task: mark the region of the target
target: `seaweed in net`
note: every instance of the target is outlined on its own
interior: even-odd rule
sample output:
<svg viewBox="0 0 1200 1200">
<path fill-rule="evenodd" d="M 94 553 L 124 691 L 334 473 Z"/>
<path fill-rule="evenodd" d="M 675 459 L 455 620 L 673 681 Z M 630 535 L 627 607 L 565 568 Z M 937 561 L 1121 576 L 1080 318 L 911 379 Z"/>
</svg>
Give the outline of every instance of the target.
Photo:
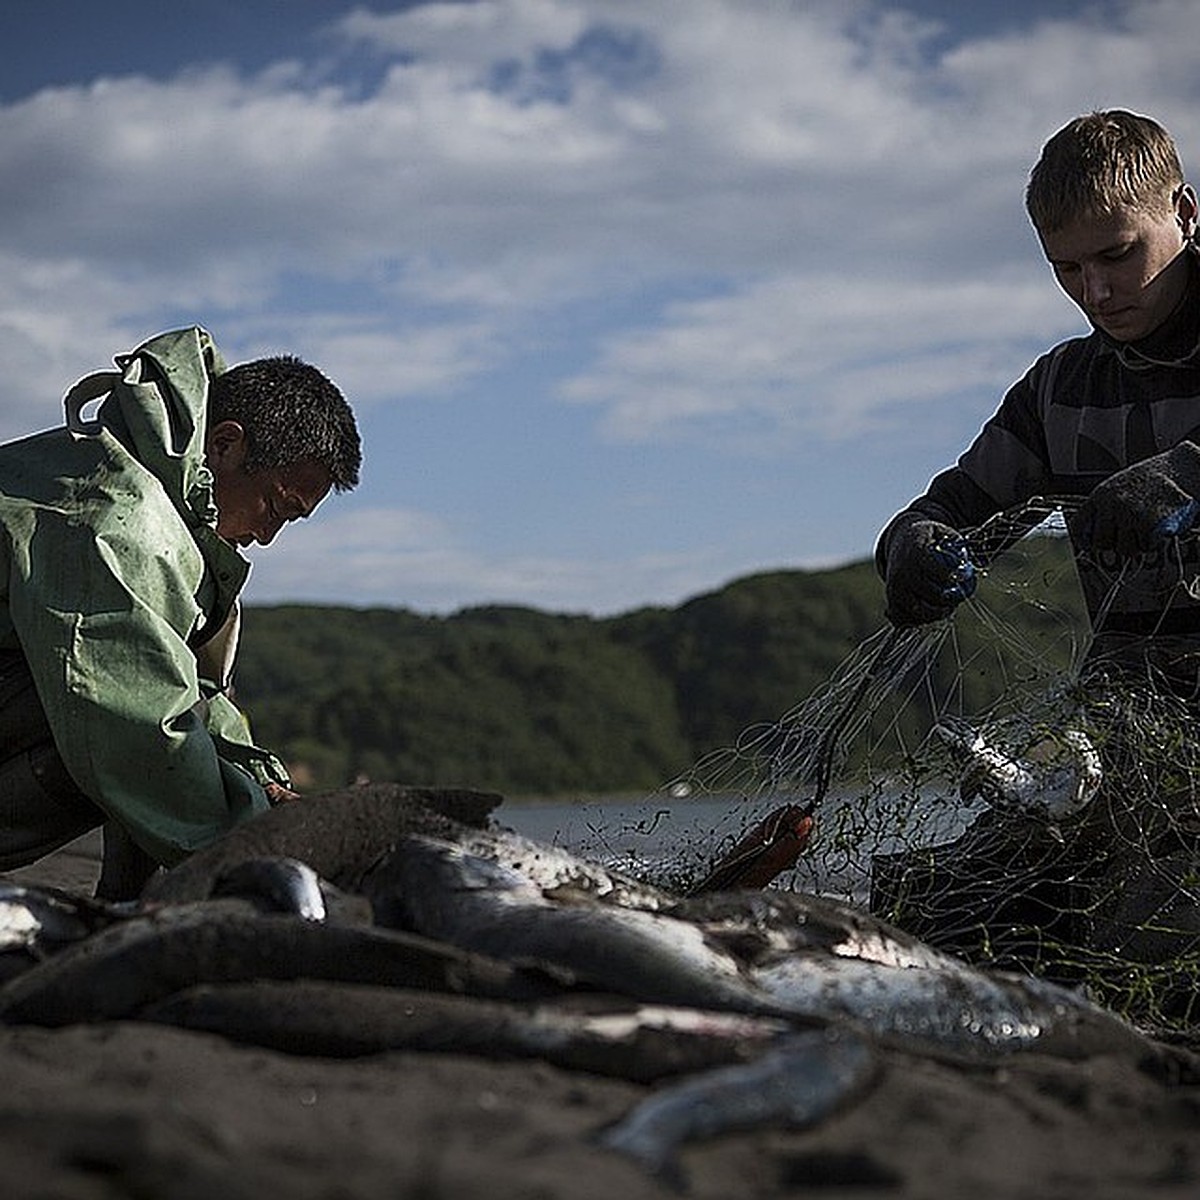
<svg viewBox="0 0 1200 1200">
<path fill-rule="evenodd" d="M 814 816 L 813 837 L 801 857 L 773 886 L 851 899 L 924 939 L 973 961 L 1087 987 L 1097 998 L 1150 1028 L 1191 1030 L 1200 1024 L 1200 736 L 1195 707 L 1172 693 L 1154 673 L 1106 673 L 1087 654 L 1092 644 L 1059 502 L 1039 501 L 991 521 L 971 536 L 978 555 L 990 565 L 976 594 L 952 619 L 917 629 L 882 628 L 857 647 L 822 686 L 777 720 L 756 724 L 664 785 L 627 821 L 589 823 L 578 843 L 585 853 L 617 860 L 636 875 L 688 892 L 752 829 L 783 804 L 799 805 Z"/>
</svg>

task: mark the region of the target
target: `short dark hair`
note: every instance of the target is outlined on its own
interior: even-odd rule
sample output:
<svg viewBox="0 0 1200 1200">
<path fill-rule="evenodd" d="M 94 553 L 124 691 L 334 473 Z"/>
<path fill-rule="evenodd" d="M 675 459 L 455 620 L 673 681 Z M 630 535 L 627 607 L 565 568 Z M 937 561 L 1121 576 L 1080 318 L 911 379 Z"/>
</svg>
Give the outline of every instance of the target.
<svg viewBox="0 0 1200 1200">
<path fill-rule="evenodd" d="M 210 426 L 231 419 L 243 427 L 247 441 L 246 468 L 248 472 L 315 461 L 328 469 L 334 490 L 346 491 L 358 484 L 361 461 L 361 443 L 353 414 L 341 391 L 318 369 L 292 355 L 279 355 L 242 363 L 212 377 L 207 408 Z"/>
<path fill-rule="evenodd" d="M 1041 233 L 1056 232 L 1077 219 L 1110 214 L 1122 208 L 1158 214 L 1171 208 L 1176 190 L 1185 180 L 1173 137 L 1155 120 L 1120 109 L 1088 113 L 1073 120 L 1047 142 L 1031 174 L 1026 193 L 1026 209 L 1036 229 Z"/>
</svg>

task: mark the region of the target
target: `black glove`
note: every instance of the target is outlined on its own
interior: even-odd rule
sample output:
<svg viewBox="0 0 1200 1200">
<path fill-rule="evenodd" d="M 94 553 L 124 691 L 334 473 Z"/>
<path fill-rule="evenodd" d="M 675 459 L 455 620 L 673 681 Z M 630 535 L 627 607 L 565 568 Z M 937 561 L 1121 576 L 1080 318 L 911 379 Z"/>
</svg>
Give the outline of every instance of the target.
<svg viewBox="0 0 1200 1200">
<path fill-rule="evenodd" d="M 1200 510 L 1200 448 L 1187 440 L 1165 452 L 1132 465 L 1114 474 L 1097 486 L 1069 520 L 1070 530 L 1080 548 L 1094 552 L 1113 551 L 1126 558 L 1150 551 L 1169 537 L 1178 536 L 1192 529 Z"/>
<path fill-rule="evenodd" d="M 897 524 L 887 538 L 885 581 L 888 619 L 896 626 L 910 626 L 926 624 L 949 616 L 957 605 L 972 595 L 977 583 L 976 569 L 970 558 L 965 538 L 952 527 L 933 520 L 913 517 Z"/>
</svg>

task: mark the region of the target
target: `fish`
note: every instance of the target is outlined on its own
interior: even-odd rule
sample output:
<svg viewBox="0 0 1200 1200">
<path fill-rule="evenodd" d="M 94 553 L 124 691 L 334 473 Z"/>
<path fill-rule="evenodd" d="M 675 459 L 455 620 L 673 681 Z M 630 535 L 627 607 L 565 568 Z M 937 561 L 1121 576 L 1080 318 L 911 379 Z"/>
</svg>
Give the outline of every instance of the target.
<svg viewBox="0 0 1200 1200">
<path fill-rule="evenodd" d="M 291 913 L 305 920 L 324 921 L 328 914 L 325 889 L 319 875 L 307 864 L 289 857 L 247 859 L 221 872 L 216 879 L 210 893 L 212 897 L 233 896 L 253 900 L 261 910 Z"/>
<path fill-rule="evenodd" d="M 322 979 L 426 989 L 504 999 L 534 999 L 561 993 L 563 983 L 545 972 L 498 961 L 403 931 L 300 919 L 291 913 L 262 913 L 248 900 L 225 898 L 152 908 L 105 927 L 0 985 L 0 1023 L 52 1026 L 136 1017 L 144 1007 L 197 984 L 276 979 Z"/>
<path fill-rule="evenodd" d="M 578 891 L 547 889 L 513 862 L 473 854 L 463 845 L 423 836 L 401 838 L 392 854 L 363 880 L 362 887 L 380 924 L 409 931 L 504 961 L 548 963 L 581 983 L 650 1002 L 766 1014 L 767 1004 L 745 982 L 735 961 L 725 951 L 710 946 L 696 926 L 649 910 L 610 903 Z"/>
<path fill-rule="evenodd" d="M 737 888 L 765 888 L 784 871 L 794 867 L 798 858 L 810 841 L 814 826 L 813 806 L 786 804 L 775 809 L 737 842 L 689 892 L 694 895 Z"/>
<path fill-rule="evenodd" d="M 614 867 L 601 865 L 582 858 L 561 847 L 536 841 L 505 828 L 461 830 L 454 840 L 466 855 L 492 862 L 519 875 L 541 890 L 546 897 L 566 902 L 591 900 L 618 907 L 653 912 L 675 901 L 675 894 Z"/>
<path fill-rule="evenodd" d="M 320 876 L 309 864 L 290 857 L 246 858 L 218 870 L 208 890 L 210 898 L 231 897 L 249 901 L 260 912 L 290 913 L 306 920 L 366 926 L 372 923 L 370 905 L 362 896 L 339 888 Z M 143 912 L 156 907 L 156 902 L 144 901 L 140 907 Z"/>
<path fill-rule="evenodd" d="M 648 1084 L 720 1065 L 749 1061 L 794 1033 L 788 1022 L 677 1006 L 646 1005 L 616 996 L 566 995 L 538 1002 L 509 1002 L 408 988 L 318 980 L 203 984 L 173 994 L 141 1010 L 140 1020 L 220 1034 L 227 1039 L 293 1054 L 326 1057 L 355 1057 L 397 1050 L 469 1054 L 495 1060 L 537 1058 L 558 1067 Z"/>
<path fill-rule="evenodd" d="M 1027 1049 L 1074 1059 L 1105 1052 L 1154 1057 L 1154 1045 L 1133 1026 L 1076 991 L 1036 977 L 976 967 L 951 954 L 931 946 L 851 904 L 825 897 L 773 891 L 760 893 L 731 893 L 683 900 L 666 914 L 697 924 L 711 944 L 727 944 L 758 992 L 770 998 L 778 1011 L 800 1013 L 832 1023 L 852 1023 L 906 1051 L 958 1060 L 988 1061 Z"/>
<path fill-rule="evenodd" d="M 1085 732 L 1074 728 L 1043 736 L 1019 757 L 1000 748 L 969 724 L 945 717 L 934 728 L 934 732 L 966 765 L 960 784 L 960 796 L 967 802 L 977 798 L 996 808 L 1035 814 L 1055 823 L 1079 814 L 1089 806 L 1103 783 L 1103 768 L 1098 750 Z"/>
<path fill-rule="evenodd" d="M 361 876 L 406 833 L 424 832 L 453 840 L 472 828 L 485 828 L 492 813 L 504 800 L 499 794 L 465 789 L 423 788 L 378 782 L 310 796 L 274 807 L 238 825 L 169 870 L 153 875 L 141 893 L 142 903 L 175 904 L 209 899 L 217 879 L 240 863 L 252 859 L 289 858 L 308 864 L 324 881 L 346 892 L 353 892 Z"/>
<path fill-rule="evenodd" d="M 880 1059 L 870 1041 L 850 1028 L 835 1028 L 799 1032 L 761 1054 L 752 1063 L 714 1068 L 657 1090 L 597 1136 L 598 1145 L 627 1157 L 674 1189 L 683 1190 L 686 1183 L 678 1159 L 679 1148 L 688 1142 L 775 1124 L 794 1129 L 810 1128 L 866 1093 L 880 1075 Z"/>
<path fill-rule="evenodd" d="M 987 1060 L 1036 1047 L 1051 1053 L 1078 1055 L 1100 1049 L 1144 1053 L 1148 1041 L 1130 1026 L 1077 993 L 1040 980 L 981 969 L 935 949 L 849 904 L 799 893 L 742 891 L 687 898 L 652 913 L 579 898 L 555 899 L 514 867 L 474 856 L 461 846 L 419 836 L 399 841 L 385 868 L 367 882 L 377 920 L 505 962 L 546 964 L 583 983 L 654 1003 L 677 1004 L 784 1018 L 799 1026 L 847 1023 L 921 1053 Z"/>
<path fill-rule="evenodd" d="M 9 978 L 44 960 L 68 946 L 77 943 L 120 918 L 121 913 L 113 906 L 49 886 L 30 886 L 9 882 L 0 882 L 0 980 Z"/>
</svg>

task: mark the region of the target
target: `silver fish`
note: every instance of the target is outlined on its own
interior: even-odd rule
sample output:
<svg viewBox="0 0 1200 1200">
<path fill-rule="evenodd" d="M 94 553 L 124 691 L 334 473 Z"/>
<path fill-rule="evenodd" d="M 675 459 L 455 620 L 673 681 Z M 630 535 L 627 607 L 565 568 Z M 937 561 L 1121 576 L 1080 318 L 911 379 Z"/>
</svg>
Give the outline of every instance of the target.
<svg viewBox="0 0 1200 1200">
<path fill-rule="evenodd" d="M 685 1005 L 775 1016 L 801 1023 L 855 1023 L 865 1030 L 924 1053 L 989 1058 L 1036 1046 L 1055 1053 L 1074 1054 L 1093 1049 L 1128 1048 L 1139 1054 L 1147 1042 L 1135 1030 L 1074 992 L 1037 980 L 980 970 L 932 948 L 853 907 L 796 893 L 750 891 L 693 898 L 653 913 L 585 900 L 555 901 L 516 869 L 467 854 L 461 846 L 421 837 L 403 839 L 375 883 L 383 889 L 375 910 L 406 929 L 505 961 L 545 963 L 568 972 L 576 979 L 648 1002 Z"/>
<path fill-rule="evenodd" d="M 397 927 L 505 961 L 538 961 L 568 971 L 575 979 L 645 1001 L 766 1014 L 772 1006 L 743 977 L 734 958 L 709 944 L 697 926 L 653 912 L 603 902 L 578 892 L 546 891 L 516 866 L 469 853 L 462 845 L 420 836 L 402 838 L 391 856 L 361 884 L 381 924 Z"/>
<path fill-rule="evenodd" d="M 985 1060 L 1028 1048 L 1072 1058 L 1096 1052 L 1127 1052 L 1137 1057 L 1155 1053 L 1152 1043 L 1126 1022 L 1076 992 L 1038 978 L 976 968 L 845 902 L 799 893 L 768 891 L 689 898 L 667 912 L 698 925 L 712 944 L 730 945 L 748 977 L 780 1010 L 836 1022 L 851 1021 L 894 1044 L 918 1053 Z"/>
<path fill-rule="evenodd" d="M 116 911 L 102 903 L 52 887 L 34 887 L 8 882 L 0 882 L 0 979 L 7 978 L 81 940 L 118 919 Z"/>
<path fill-rule="evenodd" d="M 225 898 L 151 909 L 109 926 L 33 966 L 0 986 L 0 1023 L 57 1026 L 81 1022 L 134 1018 L 142 1009 L 174 993 L 199 984 L 253 980 L 309 978 L 421 988 L 506 999 L 529 999 L 559 993 L 559 985 L 543 976 L 400 931 L 297 919 L 293 914 L 261 913 L 248 901 Z"/>
<path fill-rule="evenodd" d="M 684 1182 L 677 1156 L 679 1148 L 687 1142 L 772 1124 L 803 1129 L 817 1123 L 861 1095 L 878 1076 L 878 1060 L 867 1040 L 849 1029 L 810 1030 L 794 1035 L 748 1064 L 716 1068 L 658 1090 L 598 1137 L 599 1144 L 628 1157 L 675 1188 L 683 1188 Z"/>
<path fill-rule="evenodd" d="M 656 911 L 676 900 L 673 894 L 637 879 L 626 872 L 587 861 L 559 847 L 538 842 L 509 830 L 467 829 L 455 840 L 466 854 L 492 861 L 519 874 L 534 884 L 548 897 L 568 901 L 572 899 L 590 899 L 627 908 Z"/>
<path fill-rule="evenodd" d="M 735 947 L 747 977 L 783 1011 L 857 1023 L 877 1034 L 957 1054 L 986 1056 L 1032 1046 L 1070 1012 L 1086 1012 L 1107 1027 L 1108 1017 L 1075 994 L 1032 979 L 979 970 L 843 903 L 802 894 L 776 892 L 759 894 L 729 894 L 681 902 L 670 914 L 696 923 L 712 941 Z"/>
<path fill-rule="evenodd" d="M 329 1057 L 353 1057 L 396 1050 L 472 1054 L 491 1059 L 537 1058 L 561 1067 L 646 1083 L 752 1059 L 794 1032 L 788 1023 L 770 1018 L 645 1004 L 608 996 L 563 995 L 544 1002 L 516 1003 L 399 987 L 311 980 L 257 981 L 247 984 L 200 985 L 173 994 L 141 1011 L 139 1019 L 212 1032 L 233 1040 L 291 1053 Z"/>
<path fill-rule="evenodd" d="M 1103 781 L 1103 769 L 1098 751 L 1085 733 L 1074 728 L 1043 737 L 1018 756 L 1001 749 L 968 723 L 945 718 L 933 730 L 967 764 L 959 789 L 964 801 L 979 797 L 993 807 L 1022 811 L 1059 821 L 1083 811 L 1095 797 Z"/>
<path fill-rule="evenodd" d="M 247 859 L 223 871 L 216 879 L 211 892 L 212 897 L 236 897 L 249 900 L 262 910 L 291 913 L 307 920 L 324 921 L 327 915 L 326 897 L 321 879 L 311 867 L 296 859 L 280 857 Z"/>
</svg>

